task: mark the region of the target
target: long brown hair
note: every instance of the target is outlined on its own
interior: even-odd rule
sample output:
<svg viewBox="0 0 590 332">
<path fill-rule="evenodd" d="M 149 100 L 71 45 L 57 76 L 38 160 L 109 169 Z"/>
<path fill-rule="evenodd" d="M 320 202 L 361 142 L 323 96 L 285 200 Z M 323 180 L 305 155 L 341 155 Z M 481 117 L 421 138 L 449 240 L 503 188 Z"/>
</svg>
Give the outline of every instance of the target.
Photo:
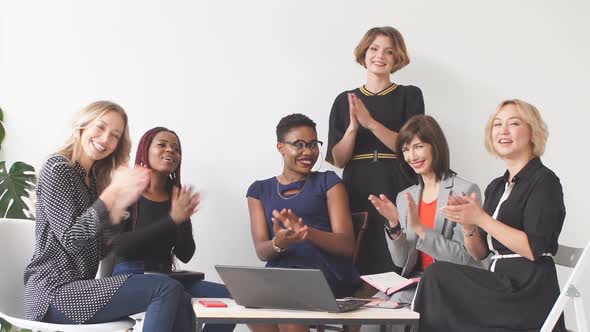
<svg viewBox="0 0 590 332">
<path fill-rule="evenodd" d="M 110 184 L 112 172 L 119 166 L 128 162 L 131 148 L 131 142 L 129 133 L 128 118 L 126 113 L 120 105 L 110 101 L 97 101 L 88 105 L 81 110 L 74 121 L 72 133 L 58 153 L 66 157 L 73 163 L 79 159 L 82 153 L 81 138 L 82 131 L 90 125 L 95 120 L 109 112 L 115 112 L 121 115 L 124 121 L 124 129 L 115 149 L 110 155 L 94 163 L 92 170 L 96 179 L 98 192 L 100 193 Z"/>
</svg>

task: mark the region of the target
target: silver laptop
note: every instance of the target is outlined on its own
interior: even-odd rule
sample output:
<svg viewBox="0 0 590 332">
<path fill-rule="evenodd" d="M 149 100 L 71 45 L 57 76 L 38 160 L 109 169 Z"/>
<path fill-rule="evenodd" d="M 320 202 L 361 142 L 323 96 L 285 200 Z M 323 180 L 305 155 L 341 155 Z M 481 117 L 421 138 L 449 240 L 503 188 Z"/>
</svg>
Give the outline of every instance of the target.
<svg viewBox="0 0 590 332">
<path fill-rule="evenodd" d="M 288 309 L 334 312 L 342 312 L 354 310 L 369 301 L 353 299 L 344 299 L 336 300 L 321 270 L 309 269 L 272 268 L 215 265 L 215 267 L 236 303 L 246 307 Z"/>
</svg>

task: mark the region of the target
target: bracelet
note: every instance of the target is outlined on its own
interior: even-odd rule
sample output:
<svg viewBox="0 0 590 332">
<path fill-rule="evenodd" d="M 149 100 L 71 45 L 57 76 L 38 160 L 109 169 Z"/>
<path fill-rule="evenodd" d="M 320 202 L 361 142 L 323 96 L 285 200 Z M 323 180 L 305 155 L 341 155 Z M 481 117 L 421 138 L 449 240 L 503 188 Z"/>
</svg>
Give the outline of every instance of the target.
<svg viewBox="0 0 590 332">
<path fill-rule="evenodd" d="M 463 231 L 463 235 L 466 237 L 471 237 L 477 232 L 478 228 L 477 226 L 476 226 L 473 231 L 469 232 L 467 232 Z"/>
<path fill-rule="evenodd" d="M 272 247 L 274 251 L 278 253 L 282 253 L 286 251 L 286 248 L 281 248 L 276 245 L 275 242 L 276 237 L 273 237 L 271 241 Z"/>
</svg>

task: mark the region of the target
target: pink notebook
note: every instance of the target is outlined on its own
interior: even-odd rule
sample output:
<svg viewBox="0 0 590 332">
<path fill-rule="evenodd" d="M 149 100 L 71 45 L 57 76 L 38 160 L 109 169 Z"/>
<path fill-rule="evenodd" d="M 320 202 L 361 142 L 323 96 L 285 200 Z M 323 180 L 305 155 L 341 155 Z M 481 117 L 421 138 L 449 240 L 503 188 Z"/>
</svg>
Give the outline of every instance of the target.
<svg viewBox="0 0 590 332">
<path fill-rule="evenodd" d="M 370 275 L 364 275 L 360 278 L 369 284 L 387 295 L 391 295 L 399 291 L 407 288 L 420 282 L 420 277 L 410 278 L 408 279 L 401 276 L 394 272 L 387 272 L 385 273 L 376 274 Z"/>
</svg>

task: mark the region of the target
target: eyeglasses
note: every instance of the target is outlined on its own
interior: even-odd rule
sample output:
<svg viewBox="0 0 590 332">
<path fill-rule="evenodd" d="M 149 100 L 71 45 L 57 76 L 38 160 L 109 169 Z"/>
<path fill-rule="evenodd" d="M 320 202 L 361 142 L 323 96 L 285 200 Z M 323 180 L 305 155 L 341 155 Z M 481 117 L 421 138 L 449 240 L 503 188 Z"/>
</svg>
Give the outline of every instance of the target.
<svg viewBox="0 0 590 332">
<path fill-rule="evenodd" d="M 306 148 L 308 148 L 312 150 L 315 150 L 322 146 L 323 142 L 318 140 L 313 140 L 310 142 L 306 142 L 302 140 L 297 140 L 293 142 L 283 141 L 280 143 L 287 144 L 293 146 L 298 150 L 302 150 Z"/>
</svg>

